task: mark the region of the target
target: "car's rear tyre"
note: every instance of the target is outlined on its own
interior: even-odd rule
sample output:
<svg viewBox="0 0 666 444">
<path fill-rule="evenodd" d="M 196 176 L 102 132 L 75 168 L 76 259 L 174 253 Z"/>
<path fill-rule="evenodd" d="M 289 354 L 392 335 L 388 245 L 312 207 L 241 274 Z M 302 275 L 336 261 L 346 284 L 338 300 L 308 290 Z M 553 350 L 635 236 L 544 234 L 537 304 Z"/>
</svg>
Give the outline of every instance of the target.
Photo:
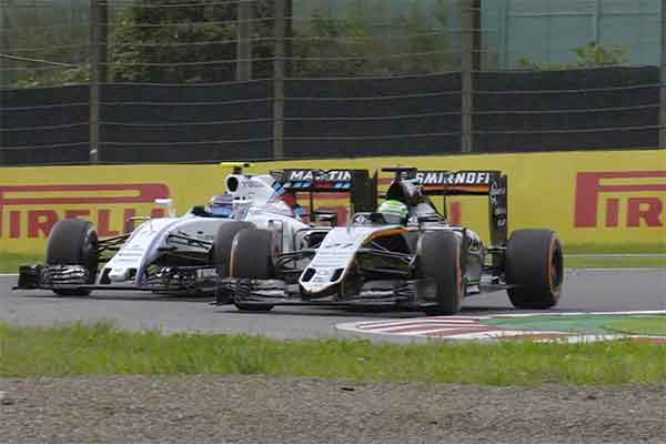
<svg viewBox="0 0 666 444">
<path fill-rule="evenodd" d="M 238 232 L 232 244 L 230 256 L 230 276 L 239 280 L 239 287 L 246 285 L 244 281 L 248 281 L 252 279 L 270 279 L 274 276 L 274 272 L 272 254 L 272 234 L 270 231 L 253 228 L 249 228 Z M 274 305 L 247 303 L 242 301 L 242 294 L 237 294 L 234 300 L 234 304 L 239 310 L 246 311 L 270 311 Z"/>
<path fill-rule="evenodd" d="M 561 243 L 553 231 L 545 229 L 526 229 L 514 231 L 508 241 L 505 259 L 505 277 L 507 284 L 516 286 L 507 290 L 512 304 L 517 308 L 524 309 L 547 309 L 556 305 L 560 298 L 563 279 L 563 259 Z"/>
<path fill-rule="evenodd" d="M 462 253 L 462 239 L 454 232 L 442 231 L 424 232 L 420 242 L 419 263 L 421 275 L 425 278 L 429 278 L 434 281 L 436 294 L 435 305 L 423 306 L 424 311 L 430 315 L 452 315 L 459 312 L 465 295 L 466 287 L 465 283 Z"/>
<path fill-rule="evenodd" d="M 48 238 L 46 260 L 47 265 L 79 265 L 85 267 L 89 274 L 88 284 L 93 284 L 96 276 L 98 265 L 98 237 L 91 222 L 79 219 L 64 219 L 54 225 Z M 92 290 L 77 288 L 68 288 L 52 290 L 59 296 L 85 296 L 90 294 Z"/>
</svg>

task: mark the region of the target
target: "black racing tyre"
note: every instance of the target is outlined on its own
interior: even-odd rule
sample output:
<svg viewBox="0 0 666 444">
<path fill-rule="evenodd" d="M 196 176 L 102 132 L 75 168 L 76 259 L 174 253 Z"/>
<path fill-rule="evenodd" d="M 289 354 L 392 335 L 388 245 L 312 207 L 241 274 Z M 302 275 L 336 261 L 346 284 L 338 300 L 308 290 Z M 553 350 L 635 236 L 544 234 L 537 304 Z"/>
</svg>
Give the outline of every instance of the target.
<svg viewBox="0 0 666 444">
<path fill-rule="evenodd" d="M 243 280 L 258 279 L 270 279 L 274 276 L 274 272 L 272 258 L 272 235 L 271 231 L 252 228 L 239 231 L 235 237 L 231 250 L 230 257 L 230 276 L 241 281 L 238 285 L 243 285 Z M 244 303 L 236 298 L 233 303 L 239 310 L 250 311 L 270 311 L 274 305 L 266 304 L 262 304 Z"/>
<path fill-rule="evenodd" d="M 462 240 L 455 232 L 445 231 L 425 232 L 421 239 L 418 260 L 421 276 L 434 280 L 436 287 L 436 306 L 424 306 L 424 311 L 430 315 L 452 315 L 459 312 L 464 298 L 466 289 L 462 253 Z"/>
<path fill-rule="evenodd" d="M 213 253 L 213 260 L 217 273 L 220 278 L 225 278 L 229 276 L 229 266 L 231 250 L 233 241 L 236 235 L 242 230 L 255 227 L 251 222 L 232 221 L 222 223 L 218 229 L 214 242 Z"/>
<path fill-rule="evenodd" d="M 55 224 L 48 238 L 46 260 L 47 265 L 82 265 L 88 270 L 90 277 L 89 284 L 93 284 L 96 276 L 98 265 L 98 236 L 91 222 L 79 219 L 64 219 Z M 65 296 L 85 296 L 90 294 L 92 290 L 74 288 L 52 290 L 58 295 Z"/>
<path fill-rule="evenodd" d="M 508 241 L 505 259 L 505 277 L 507 284 L 516 286 L 507 290 L 512 303 L 516 308 L 527 309 L 547 309 L 556 305 L 560 297 L 564 275 L 563 270 L 563 257 L 561 244 L 557 236 L 553 231 L 545 229 L 525 229 L 514 231 Z"/>
</svg>

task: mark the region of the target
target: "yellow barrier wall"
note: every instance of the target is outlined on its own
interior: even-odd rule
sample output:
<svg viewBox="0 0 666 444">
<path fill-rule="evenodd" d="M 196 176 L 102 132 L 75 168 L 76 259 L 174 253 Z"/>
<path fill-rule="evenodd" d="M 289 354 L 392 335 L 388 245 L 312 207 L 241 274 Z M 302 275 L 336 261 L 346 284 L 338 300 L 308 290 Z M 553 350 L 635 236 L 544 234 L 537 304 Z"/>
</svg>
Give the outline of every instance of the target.
<svg viewBox="0 0 666 444">
<path fill-rule="evenodd" d="M 567 247 L 589 246 L 594 249 L 666 251 L 666 150 L 643 150 L 607 152 L 567 152 L 549 153 L 369 158 L 260 163 L 247 170 L 256 173 L 283 167 L 344 168 L 365 168 L 373 170 L 390 165 L 407 165 L 425 169 L 465 170 L 470 169 L 498 169 L 509 175 L 509 228 L 548 227 L 557 231 Z M 157 197 L 172 197 L 180 214 L 194 204 L 204 204 L 211 195 L 223 191 L 223 171 L 216 165 L 129 165 L 119 166 L 19 167 L 0 169 L 0 251 L 42 254 L 49 229 L 56 221 L 65 217 L 80 217 L 93 220 L 102 236 L 122 232 L 127 217 L 159 214 L 152 201 Z M 482 197 L 450 199 L 450 214 L 487 237 L 487 199 Z"/>
</svg>

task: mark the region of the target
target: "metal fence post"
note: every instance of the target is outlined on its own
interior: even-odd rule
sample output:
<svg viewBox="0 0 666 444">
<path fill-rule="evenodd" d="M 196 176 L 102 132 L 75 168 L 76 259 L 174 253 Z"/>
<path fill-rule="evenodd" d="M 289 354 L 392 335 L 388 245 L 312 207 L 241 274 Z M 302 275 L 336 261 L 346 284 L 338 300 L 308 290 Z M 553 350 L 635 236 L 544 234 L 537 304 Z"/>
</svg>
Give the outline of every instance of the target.
<svg viewBox="0 0 666 444">
<path fill-rule="evenodd" d="M 9 32 L 11 28 L 10 18 L 9 14 L 12 9 L 12 4 L 11 0 L 6 0 L 5 5 L 0 8 L 0 23 L 2 27 L 2 39 L 0 48 L 0 52 L 9 54 L 11 51 L 11 40 Z M 14 82 L 13 71 L 5 70 L 4 62 L 5 58 L 0 57 L 0 88 L 9 88 Z M 4 132 L 0 132 L 0 164 L 4 164 L 5 157 L 3 148 L 5 147 Z M 0 107 L 2 104 L 0 100 Z"/>
<path fill-rule="evenodd" d="M 10 13 L 12 9 L 12 4 L 11 0 L 6 0 L 4 5 L 0 9 L 0 21 L 2 32 L 2 46 L 0 46 L 0 52 L 8 54 L 11 52 L 11 38 L 9 32 L 11 28 L 10 17 Z M 0 87 L 8 88 L 13 82 L 13 72 L 2 69 L 0 72 Z M 4 62 L 5 58 L 0 57 L 0 67 L 4 68 Z"/>
<path fill-rule="evenodd" d="M 286 33 L 287 28 L 285 14 L 286 10 L 287 0 L 275 0 L 274 21 L 275 19 L 274 35 L 275 39 L 273 65 L 273 159 L 280 159 L 284 158 L 284 108 L 285 95 Z"/>
<path fill-rule="evenodd" d="M 600 39 L 601 35 L 601 17 L 602 13 L 601 0 L 595 0 L 594 10 L 592 18 L 592 26 L 593 40 L 596 45 L 600 45 L 601 43 Z"/>
<path fill-rule="evenodd" d="M 480 5 L 477 0 L 460 0 L 459 4 L 461 16 L 461 26 L 462 30 L 461 37 L 461 106 L 462 122 L 461 152 L 468 153 L 473 151 L 474 142 L 473 131 L 473 112 L 474 80 L 475 60 L 477 60 L 475 53 L 477 42 L 475 26 L 477 19 L 477 14 L 481 13 L 474 8 Z"/>
<path fill-rule="evenodd" d="M 237 46 L 236 81 L 247 81 L 252 79 L 252 20 L 254 16 L 254 10 L 252 0 L 240 0 L 238 6 Z"/>
<path fill-rule="evenodd" d="M 666 0 L 661 0 L 661 51 L 660 74 L 659 73 L 660 85 L 659 89 L 660 95 L 659 124 L 659 147 L 666 148 Z"/>
<path fill-rule="evenodd" d="M 108 17 L 108 4 L 106 1 L 100 2 L 100 0 L 90 0 L 89 6 L 90 26 L 89 34 L 90 54 L 91 58 L 90 63 L 89 104 L 89 162 L 96 163 L 101 160 L 100 131 L 100 84 L 107 80 L 107 61 L 106 52 Z"/>
</svg>

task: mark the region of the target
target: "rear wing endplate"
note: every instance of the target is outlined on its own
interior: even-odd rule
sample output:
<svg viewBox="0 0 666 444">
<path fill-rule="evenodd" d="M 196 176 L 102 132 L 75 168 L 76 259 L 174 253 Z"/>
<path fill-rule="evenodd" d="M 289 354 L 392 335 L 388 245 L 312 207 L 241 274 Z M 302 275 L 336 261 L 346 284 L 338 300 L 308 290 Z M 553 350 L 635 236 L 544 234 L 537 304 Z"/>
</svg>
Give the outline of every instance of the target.
<svg viewBox="0 0 666 444">
<path fill-rule="evenodd" d="M 417 184 L 421 185 L 423 194 L 447 196 L 456 195 L 487 195 L 489 199 L 489 214 L 491 245 L 498 245 L 505 244 L 508 238 L 508 178 L 499 171 L 492 170 L 455 171 L 420 170 L 412 173 L 411 177 Z"/>
</svg>

